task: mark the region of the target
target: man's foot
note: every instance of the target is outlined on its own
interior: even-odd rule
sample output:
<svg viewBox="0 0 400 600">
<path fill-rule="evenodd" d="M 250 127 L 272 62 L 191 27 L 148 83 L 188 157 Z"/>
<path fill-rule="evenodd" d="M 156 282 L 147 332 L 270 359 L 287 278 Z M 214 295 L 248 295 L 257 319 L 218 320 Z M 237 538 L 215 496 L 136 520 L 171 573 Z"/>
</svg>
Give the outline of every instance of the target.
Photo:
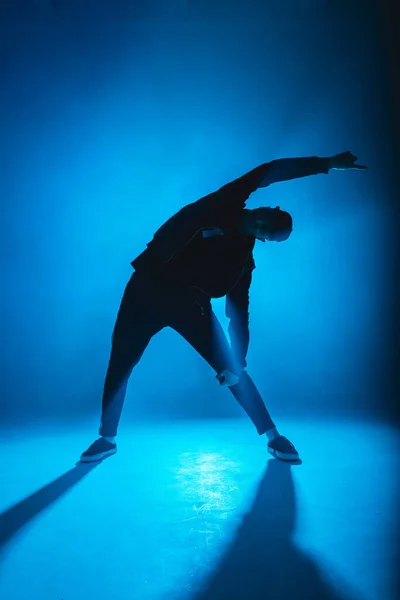
<svg viewBox="0 0 400 600">
<path fill-rule="evenodd" d="M 291 461 L 295 461 L 299 459 L 299 455 L 293 444 L 284 436 L 279 435 L 272 440 L 268 442 L 268 452 L 274 456 L 282 460 Z"/>
<path fill-rule="evenodd" d="M 101 460 L 117 452 L 117 447 L 115 443 L 111 443 L 101 437 L 101 438 L 97 440 L 81 455 L 80 462 L 92 462 Z"/>
</svg>

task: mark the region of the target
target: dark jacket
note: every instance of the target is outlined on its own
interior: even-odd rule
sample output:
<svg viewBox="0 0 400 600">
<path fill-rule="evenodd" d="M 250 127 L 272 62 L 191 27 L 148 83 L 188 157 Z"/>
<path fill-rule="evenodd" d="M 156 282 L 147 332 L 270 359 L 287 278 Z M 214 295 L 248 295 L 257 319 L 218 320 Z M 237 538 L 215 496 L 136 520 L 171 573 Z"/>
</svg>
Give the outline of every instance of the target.
<svg viewBox="0 0 400 600">
<path fill-rule="evenodd" d="M 163 278 L 172 284 L 188 286 L 198 289 L 209 297 L 214 298 L 226 296 L 226 315 L 231 318 L 232 332 L 242 330 L 241 340 L 247 330 L 240 354 L 247 352 L 248 340 L 248 319 L 249 291 L 252 271 L 255 267 L 253 256 L 255 237 L 238 231 L 249 196 L 260 187 L 266 187 L 273 183 L 321 173 L 329 173 L 329 159 L 310 157 L 308 158 L 280 159 L 261 165 L 216 191 L 184 207 L 169 219 L 155 234 L 152 241 L 147 244 L 147 249 L 131 263 L 135 270 Z"/>
</svg>

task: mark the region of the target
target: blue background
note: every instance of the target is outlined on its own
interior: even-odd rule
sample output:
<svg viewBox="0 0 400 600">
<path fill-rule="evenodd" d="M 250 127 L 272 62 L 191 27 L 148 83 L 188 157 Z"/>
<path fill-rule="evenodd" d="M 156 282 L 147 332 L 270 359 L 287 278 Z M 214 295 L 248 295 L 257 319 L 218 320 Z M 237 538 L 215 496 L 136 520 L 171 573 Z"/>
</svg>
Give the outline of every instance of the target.
<svg viewBox="0 0 400 600">
<path fill-rule="evenodd" d="M 145 7 L 120 3 L 60 2 L 12 3 L 1 11 L 1 282 L 1 411 L 4 419 L 31 423 L 49 418 L 73 419 L 98 414 L 114 322 L 123 290 L 131 274 L 130 261 L 143 250 L 157 228 L 177 210 L 258 165 L 276 158 L 313 155 L 326 156 L 351 149 L 370 170 L 339 172 L 278 184 L 253 194 L 247 207 L 279 206 L 293 214 L 294 232 L 287 244 L 256 244 L 256 267 L 251 294 L 249 369 L 273 416 L 335 416 L 392 417 L 398 388 L 395 380 L 393 350 L 398 323 L 395 259 L 397 244 L 393 97 L 386 54 L 388 35 L 374 3 L 309 2 L 301 7 L 294 2 L 202 3 L 147 3 Z M 243 414 L 227 391 L 220 390 L 209 367 L 174 331 L 164 330 L 153 340 L 131 379 L 123 419 L 239 416 Z M 225 327 L 223 299 L 213 304 Z"/>
</svg>

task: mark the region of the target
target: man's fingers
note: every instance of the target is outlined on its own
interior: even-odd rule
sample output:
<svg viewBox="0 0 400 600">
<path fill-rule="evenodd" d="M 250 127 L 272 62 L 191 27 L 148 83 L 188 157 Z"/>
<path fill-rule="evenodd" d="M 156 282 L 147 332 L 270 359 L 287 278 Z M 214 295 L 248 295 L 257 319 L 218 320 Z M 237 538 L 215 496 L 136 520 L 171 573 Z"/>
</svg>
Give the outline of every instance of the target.
<svg viewBox="0 0 400 600">
<path fill-rule="evenodd" d="M 358 156 L 354 155 L 351 151 L 346 151 L 339 155 L 337 155 L 339 159 L 340 157 L 344 162 L 343 168 L 347 168 L 361 170 L 365 170 L 368 168 L 365 166 L 356 164 L 357 160 L 358 160 Z M 347 167 L 345 166 L 344 165 L 347 164 Z"/>
</svg>

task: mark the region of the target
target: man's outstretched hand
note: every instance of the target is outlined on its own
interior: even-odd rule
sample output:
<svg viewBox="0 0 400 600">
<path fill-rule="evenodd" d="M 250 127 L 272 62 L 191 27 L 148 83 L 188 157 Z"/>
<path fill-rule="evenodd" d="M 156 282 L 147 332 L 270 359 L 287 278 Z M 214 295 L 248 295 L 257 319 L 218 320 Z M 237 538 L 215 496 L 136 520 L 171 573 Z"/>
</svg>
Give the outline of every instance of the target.
<svg viewBox="0 0 400 600">
<path fill-rule="evenodd" d="M 347 151 L 336 155 L 330 158 L 329 168 L 337 170 L 347 170 L 351 169 L 360 170 L 364 170 L 368 167 L 359 165 L 355 162 L 358 160 L 358 157 L 354 155 L 349 151 Z"/>
</svg>

